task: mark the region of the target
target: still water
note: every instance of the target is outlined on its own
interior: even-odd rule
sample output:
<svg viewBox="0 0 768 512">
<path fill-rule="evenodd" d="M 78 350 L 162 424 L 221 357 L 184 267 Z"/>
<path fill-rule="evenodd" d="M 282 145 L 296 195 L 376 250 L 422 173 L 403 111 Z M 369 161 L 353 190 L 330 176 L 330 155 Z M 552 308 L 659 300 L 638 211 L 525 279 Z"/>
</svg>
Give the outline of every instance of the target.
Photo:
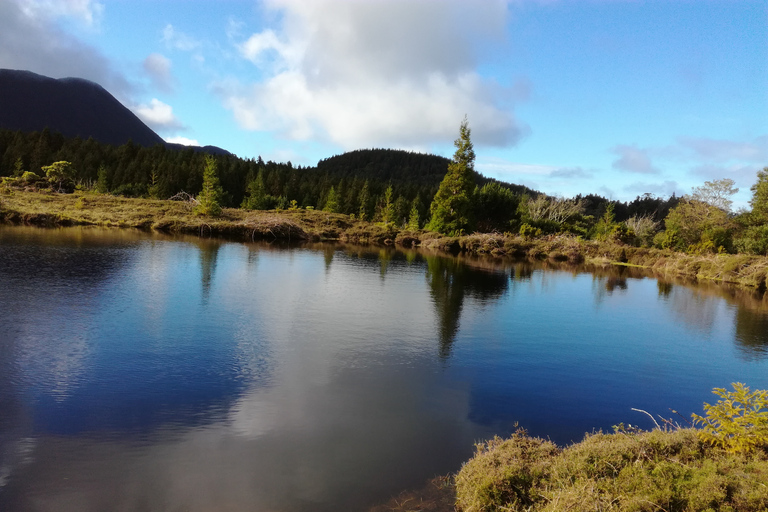
<svg viewBox="0 0 768 512">
<path fill-rule="evenodd" d="M 163 237 L 126 231 L 73 228 L 54 230 L 0 227 L 0 511 L 361 511 L 433 476 L 455 471 L 472 453 L 475 440 L 511 433 L 516 422 L 531 432 L 563 444 L 620 422 L 653 426 L 632 407 L 671 417 L 670 407 L 688 417 L 714 398 L 710 390 L 739 380 L 755 388 L 768 389 L 768 301 L 745 294 L 659 281 L 619 269 L 600 275 L 578 270 L 548 270 L 526 263 L 454 259 L 414 252 L 327 245 L 294 248 Z"/>
</svg>

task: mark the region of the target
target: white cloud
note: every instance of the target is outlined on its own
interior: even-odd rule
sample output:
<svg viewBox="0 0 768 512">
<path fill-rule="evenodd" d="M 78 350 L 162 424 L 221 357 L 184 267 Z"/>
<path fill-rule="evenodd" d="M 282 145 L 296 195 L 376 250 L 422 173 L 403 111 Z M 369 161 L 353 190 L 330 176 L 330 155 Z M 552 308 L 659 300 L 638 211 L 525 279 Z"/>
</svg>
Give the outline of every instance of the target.
<svg viewBox="0 0 768 512">
<path fill-rule="evenodd" d="M 200 143 L 195 139 L 190 139 L 185 137 L 179 136 L 165 138 L 166 142 L 171 143 L 180 144 L 190 146 L 200 146 Z"/>
<path fill-rule="evenodd" d="M 500 40 L 504 38 L 508 6 L 502 0 L 470 4 L 456 0 L 437 2 L 323 0 L 310 2 L 294 0 L 271 0 L 266 4 L 280 15 L 281 25 L 252 35 L 237 46 L 241 56 L 256 65 L 262 73 L 263 79 L 251 85 L 224 83 L 217 85 L 225 106 L 230 109 L 241 126 L 251 130 L 274 130 L 291 139 L 331 141 L 347 149 L 376 146 L 416 146 L 452 140 L 464 115 L 468 114 L 475 144 L 513 145 L 527 130 L 516 121 L 512 109 L 500 106 L 517 92 L 487 81 L 477 73 L 476 40 Z"/>
<path fill-rule="evenodd" d="M 161 41 L 165 43 L 168 48 L 184 51 L 190 51 L 195 50 L 201 47 L 201 42 L 191 37 L 186 34 L 175 29 L 172 24 L 167 24 L 163 31 L 163 36 Z"/>
<path fill-rule="evenodd" d="M 647 150 L 643 150 L 633 145 L 617 145 L 611 150 L 620 157 L 611 164 L 614 169 L 623 170 L 635 173 L 646 174 L 658 174 L 659 170 L 653 166 L 649 156 L 648 157 Z"/>
<path fill-rule="evenodd" d="M 582 168 L 583 167 L 576 167 L 560 168 L 552 171 L 549 175 L 552 178 L 575 179 L 588 179 L 593 177 L 593 172 Z"/>
<path fill-rule="evenodd" d="M 174 114 L 171 106 L 153 97 L 149 105 L 138 105 L 133 109 L 137 116 L 149 126 L 156 130 L 170 130 L 182 128 L 182 126 Z"/>
<path fill-rule="evenodd" d="M 56 17 L 75 17 L 87 23 L 97 19 L 101 10 L 100 4 L 86 1 L 61 2 L 0 0 L 0 68 L 27 70 L 55 78 L 76 77 L 88 79 L 101 85 L 123 102 L 127 101 L 133 91 L 133 87 L 121 73 L 115 70 L 106 57 L 97 50 L 63 31 L 56 23 Z"/>
<path fill-rule="evenodd" d="M 104 7 L 101 3 L 90 0 L 25 0 L 19 4 L 25 15 L 31 18 L 44 19 L 49 19 L 63 17 L 74 18 L 89 26 L 94 26 L 99 24 L 103 15 Z"/>
<path fill-rule="evenodd" d="M 157 53 L 151 53 L 143 62 L 143 67 L 145 71 L 149 76 L 155 86 L 160 89 L 167 92 L 173 90 L 173 79 L 171 73 L 171 61 L 162 55 Z"/>
<path fill-rule="evenodd" d="M 704 161 L 721 163 L 735 160 L 756 163 L 768 163 L 768 135 L 762 135 L 748 142 L 709 138 L 705 137 L 679 137 L 677 141 L 679 145 L 693 153 L 695 157 Z"/>
<path fill-rule="evenodd" d="M 517 176 L 547 176 L 556 171 L 559 167 L 547 165 L 531 164 L 512 162 L 501 159 L 484 159 L 476 163 L 476 170 L 482 174 L 488 176 L 506 180 L 512 179 Z"/>
</svg>

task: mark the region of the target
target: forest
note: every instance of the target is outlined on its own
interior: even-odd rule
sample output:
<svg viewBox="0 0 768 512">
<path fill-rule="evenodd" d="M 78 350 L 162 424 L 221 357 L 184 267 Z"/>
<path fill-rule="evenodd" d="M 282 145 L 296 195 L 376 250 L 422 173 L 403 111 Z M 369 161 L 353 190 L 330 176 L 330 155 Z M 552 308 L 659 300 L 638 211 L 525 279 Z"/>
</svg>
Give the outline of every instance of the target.
<svg viewBox="0 0 768 512">
<path fill-rule="evenodd" d="M 183 191 L 195 197 L 203 190 L 206 162 L 214 166 L 221 193 L 218 198 L 222 206 L 258 210 L 305 208 L 344 214 L 358 219 L 393 225 L 401 229 L 427 229 L 453 235 L 481 232 L 511 233 L 534 237 L 566 232 L 587 239 L 611 241 L 637 246 L 667 248 L 694 254 L 733 252 L 768 255 L 768 168 L 758 172 L 750 210 L 732 213 L 730 196 L 737 191 L 729 178 L 705 183 L 685 196 L 663 198 L 645 194 L 625 203 L 592 194 L 572 198 L 552 197 L 528 188 L 491 179 L 474 171 L 469 129 L 463 124 L 453 160 L 434 155 L 387 149 L 362 149 L 323 159 L 314 168 L 239 157 L 229 154 L 210 155 L 193 149 L 177 150 L 158 145 L 148 148 L 130 142 L 116 147 L 90 139 L 68 138 L 47 129 L 40 132 L 0 131 L 0 176 L 6 185 L 36 187 L 53 186 L 50 175 L 52 163 L 68 163 L 65 174 L 57 179 L 55 188 L 72 191 L 76 188 L 121 196 L 167 199 Z M 442 183 L 449 178 L 451 165 L 463 159 L 461 185 L 465 210 L 461 222 L 438 225 L 435 221 L 435 205 Z"/>
</svg>

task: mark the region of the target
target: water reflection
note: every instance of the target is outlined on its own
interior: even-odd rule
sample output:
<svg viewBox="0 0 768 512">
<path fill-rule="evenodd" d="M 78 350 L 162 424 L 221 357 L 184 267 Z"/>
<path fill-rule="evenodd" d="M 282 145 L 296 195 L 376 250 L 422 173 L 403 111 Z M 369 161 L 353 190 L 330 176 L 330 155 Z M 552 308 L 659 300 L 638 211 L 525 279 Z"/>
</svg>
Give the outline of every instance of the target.
<svg viewBox="0 0 768 512">
<path fill-rule="evenodd" d="M 768 357 L 768 315 L 745 308 L 737 308 L 735 317 L 736 329 L 735 339 L 739 348 L 746 357 L 750 359 L 762 359 Z"/>
<path fill-rule="evenodd" d="M 215 272 L 219 250 L 221 246 L 221 242 L 213 240 L 201 240 L 196 243 L 199 249 L 199 253 L 201 272 L 202 296 L 203 303 L 207 303 L 210 295 L 210 290 Z"/>
<path fill-rule="evenodd" d="M 505 273 L 488 271 L 471 267 L 456 260 L 438 256 L 427 256 L 427 281 L 437 317 L 439 340 L 439 354 L 442 359 L 449 358 L 459 327 L 462 310 L 466 295 L 481 302 L 489 302 L 501 297 L 508 289 L 509 279 Z"/>
<path fill-rule="evenodd" d="M 661 279 L 660 278 L 657 282 L 658 296 L 665 299 L 669 298 L 674 286 L 671 282 L 667 282 Z"/>
<path fill-rule="evenodd" d="M 756 388 L 768 388 L 768 300 L 718 288 L 657 281 L 626 267 L 600 269 L 476 258 L 448 258 L 419 251 L 322 244 L 300 248 L 141 236 L 94 243 L 81 233 L 63 241 L 42 230 L 40 238 L 0 229 L 0 306 L 5 314 L 0 331 L 0 510 L 269 510 L 294 511 L 361 510 L 435 474 L 456 471 L 478 439 L 510 432 L 515 422 L 561 443 L 578 439 L 586 431 L 635 420 L 630 406 L 663 413 L 669 407 L 698 413 L 711 388 L 739 379 Z"/>
</svg>

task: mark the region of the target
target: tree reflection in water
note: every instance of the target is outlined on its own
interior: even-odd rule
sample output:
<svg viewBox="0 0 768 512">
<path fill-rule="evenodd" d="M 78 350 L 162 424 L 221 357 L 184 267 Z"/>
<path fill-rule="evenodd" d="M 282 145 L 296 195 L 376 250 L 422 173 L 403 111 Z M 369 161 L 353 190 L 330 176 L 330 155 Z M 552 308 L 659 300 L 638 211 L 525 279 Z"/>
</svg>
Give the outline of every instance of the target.
<svg viewBox="0 0 768 512">
<path fill-rule="evenodd" d="M 509 284 L 509 279 L 506 273 L 477 269 L 460 262 L 456 259 L 433 256 L 427 256 L 427 280 L 438 320 L 439 348 L 439 354 L 442 359 L 450 358 L 453 344 L 459 329 L 461 312 L 464 304 L 465 296 L 482 302 L 486 302 L 498 299 L 507 291 Z"/>
<path fill-rule="evenodd" d="M 735 340 L 740 351 L 743 354 L 749 359 L 762 359 L 768 356 L 768 317 L 765 313 L 755 312 L 742 307 L 736 308 L 735 322 L 736 326 Z"/>
<path fill-rule="evenodd" d="M 201 277 L 202 291 L 202 298 L 203 304 L 207 304 L 215 272 L 219 249 L 221 248 L 221 242 L 213 240 L 201 240 L 196 243 L 200 252 Z"/>
</svg>

